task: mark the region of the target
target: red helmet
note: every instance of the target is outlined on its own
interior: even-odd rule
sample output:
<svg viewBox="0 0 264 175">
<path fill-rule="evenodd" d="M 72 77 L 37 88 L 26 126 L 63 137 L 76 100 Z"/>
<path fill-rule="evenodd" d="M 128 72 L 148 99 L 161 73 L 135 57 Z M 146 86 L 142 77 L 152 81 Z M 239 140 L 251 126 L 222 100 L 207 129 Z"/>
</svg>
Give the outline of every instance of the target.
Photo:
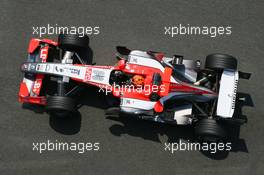
<svg viewBox="0 0 264 175">
<path fill-rule="evenodd" d="M 132 83 L 137 86 L 142 86 L 144 83 L 144 77 L 140 75 L 134 75 L 132 78 Z"/>
</svg>

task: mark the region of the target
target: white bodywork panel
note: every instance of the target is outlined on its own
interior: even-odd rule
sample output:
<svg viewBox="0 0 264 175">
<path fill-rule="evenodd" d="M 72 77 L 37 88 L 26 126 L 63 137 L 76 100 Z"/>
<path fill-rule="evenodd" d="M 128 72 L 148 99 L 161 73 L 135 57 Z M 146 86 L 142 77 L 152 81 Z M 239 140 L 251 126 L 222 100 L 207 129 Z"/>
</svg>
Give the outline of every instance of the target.
<svg viewBox="0 0 264 175">
<path fill-rule="evenodd" d="M 110 69 L 93 68 L 92 68 L 91 71 L 92 69 L 91 77 L 88 81 L 94 82 L 106 85 L 110 85 L 109 83 L 110 75 L 112 70 Z"/>
<path fill-rule="evenodd" d="M 86 71 L 86 67 L 79 66 L 75 66 L 71 64 L 65 64 L 57 63 L 59 64 L 53 63 L 41 63 L 33 64 L 29 63 L 28 66 L 30 67 L 25 67 L 25 69 L 26 69 L 38 72 L 39 73 L 46 73 L 58 75 L 71 77 L 73 78 L 84 79 Z"/>
<path fill-rule="evenodd" d="M 34 83 L 35 82 L 31 80 L 26 78 L 23 78 L 23 82 L 25 83 L 28 90 L 29 93 L 30 91 L 30 95 L 34 95 L 35 94 L 31 91 L 33 87 Z"/>
<path fill-rule="evenodd" d="M 132 64 L 136 64 L 144 66 L 152 67 L 160 70 L 163 72 L 164 71 L 164 67 L 156 60 L 150 57 L 149 55 L 142 51 L 133 51 L 129 54 L 129 58 L 128 62 Z"/>
<path fill-rule="evenodd" d="M 191 66 L 187 66 L 191 64 L 192 65 L 193 65 L 195 61 L 191 60 L 189 60 L 183 59 L 182 65 L 183 64 L 185 68 L 184 73 L 185 77 L 192 82 L 195 82 L 197 79 L 197 72 L 192 69 L 195 67 Z M 164 57 L 163 60 L 164 63 L 171 67 L 173 67 L 173 66 L 170 62 L 174 59 L 169 57 Z"/>
<path fill-rule="evenodd" d="M 133 50 L 135 51 L 131 51 L 131 53 L 129 55 L 128 63 L 139 65 L 150 67 L 152 67 L 158 69 L 162 72 L 164 72 L 165 68 L 162 66 L 160 62 L 152 58 L 150 58 L 152 57 L 145 52 L 143 51 Z M 177 83 L 175 79 L 172 76 L 171 78 L 171 82 L 176 83 Z"/>
<path fill-rule="evenodd" d="M 224 70 L 222 74 L 220 82 L 220 86 L 218 98 L 217 109 L 217 115 L 226 118 L 230 118 L 233 116 L 235 108 L 236 97 L 238 80 L 239 79 L 238 72 L 239 71 L 225 70 Z"/>
<path fill-rule="evenodd" d="M 124 111 L 129 112 L 134 112 L 140 110 L 151 110 L 153 109 L 156 102 L 142 100 L 131 98 L 121 98 L 120 108 Z"/>
<path fill-rule="evenodd" d="M 96 83 L 104 84 L 105 85 L 109 85 L 109 80 L 112 69 L 108 69 L 92 67 L 78 66 L 77 66 L 70 64 L 65 64 L 57 63 L 59 64 L 53 63 L 39 63 L 35 64 L 33 63 L 29 63 L 24 65 L 24 69 L 26 70 L 30 70 L 35 71 L 38 73 L 46 73 L 74 78 L 79 79 L 84 81 L 88 81 Z"/>
<path fill-rule="evenodd" d="M 182 105 L 179 107 L 175 109 L 174 118 L 176 121 L 178 125 L 187 125 L 191 124 L 192 120 L 192 119 L 188 117 L 188 116 L 192 114 L 192 105 L 190 104 L 185 104 L 187 105 Z"/>
</svg>

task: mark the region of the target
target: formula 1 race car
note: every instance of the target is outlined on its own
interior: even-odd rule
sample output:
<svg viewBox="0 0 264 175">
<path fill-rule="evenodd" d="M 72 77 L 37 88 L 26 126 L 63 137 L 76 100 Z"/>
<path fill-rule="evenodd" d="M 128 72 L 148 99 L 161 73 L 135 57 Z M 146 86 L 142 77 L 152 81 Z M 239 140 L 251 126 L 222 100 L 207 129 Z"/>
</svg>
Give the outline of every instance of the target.
<svg viewBox="0 0 264 175">
<path fill-rule="evenodd" d="M 120 100 L 119 108 L 120 112 L 144 119 L 165 123 L 184 125 L 194 125 L 195 129 L 195 134 L 200 138 L 206 140 L 224 140 L 228 135 L 228 131 L 225 123 L 229 121 L 237 121 L 233 116 L 235 108 L 238 79 L 241 78 L 249 79 L 251 74 L 237 71 L 237 61 L 234 57 L 224 54 L 212 54 L 207 56 L 204 69 L 201 68 L 201 64 L 199 60 L 188 60 L 179 55 L 174 55 L 171 57 L 166 57 L 162 52 L 131 50 L 122 46 L 117 46 L 117 55 L 118 63 L 114 66 L 102 66 L 92 65 L 90 57 L 80 56 L 83 50 L 87 49 L 89 44 L 89 40 L 88 36 L 80 37 L 78 35 L 60 34 L 57 42 L 47 39 L 32 39 L 29 44 L 27 61 L 21 67 L 24 77 L 20 85 L 19 96 L 19 101 L 23 103 L 30 103 L 34 104 L 45 105 L 47 112 L 64 115 L 70 113 L 74 113 L 77 109 L 77 103 L 74 97 L 80 86 L 85 84 L 95 86 L 100 90 L 107 92 Z M 56 82 L 57 88 L 50 88 L 47 83 L 51 81 Z"/>
</svg>

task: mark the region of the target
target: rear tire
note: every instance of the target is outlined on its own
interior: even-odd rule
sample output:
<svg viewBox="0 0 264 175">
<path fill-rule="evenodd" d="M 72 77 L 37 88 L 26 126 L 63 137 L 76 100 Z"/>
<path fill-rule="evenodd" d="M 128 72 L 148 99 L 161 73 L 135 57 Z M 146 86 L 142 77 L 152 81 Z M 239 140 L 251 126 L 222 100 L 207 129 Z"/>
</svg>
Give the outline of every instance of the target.
<svg viewBox="0 0 264 175">
<path fill-rule="evenodd" d="M 199 140 L 207 142 L 214 142 L 225 141 L 226 139 L 226 131 L 224 127 L 219 123 L 216 120 L 212 119 L 203 119 L 199 121 L 198 122 L 195 127 L 195 134 Z"/>
<path fill-rule="evenodd" d="M 47 99 L 46 110 L 48 111 L 46 112 L 59 114 L 61 115 L 65 115 L 71 113 L 76 112 L 76 104 L 75 100 L 69 97 L 61 96 L 49 96 Z"/>
<path fill-rule="evenodd" d="M 225 54 L 220 54 L 216 53 L 218 54 L 211 54 L 206 57 L 205 68 L 216 70 L 230 69 L 235 70 L 237 69 L 237 60 L 233 56 Z"/>
</svg>

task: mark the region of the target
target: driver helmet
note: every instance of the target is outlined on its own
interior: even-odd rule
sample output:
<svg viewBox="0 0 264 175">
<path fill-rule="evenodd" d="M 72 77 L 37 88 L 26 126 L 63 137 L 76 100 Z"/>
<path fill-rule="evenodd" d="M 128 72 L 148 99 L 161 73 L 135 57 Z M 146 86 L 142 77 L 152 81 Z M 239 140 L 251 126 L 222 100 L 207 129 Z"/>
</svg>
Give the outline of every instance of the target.
<svg viewBox="0 0 264 175">
<path fill-rule="evenodd" d="M 142 86 L 144 83 L 144 77 L 140 75 L 134 75 L 132 78 L 132 83 L 136 86 Z"/>
</svg>

